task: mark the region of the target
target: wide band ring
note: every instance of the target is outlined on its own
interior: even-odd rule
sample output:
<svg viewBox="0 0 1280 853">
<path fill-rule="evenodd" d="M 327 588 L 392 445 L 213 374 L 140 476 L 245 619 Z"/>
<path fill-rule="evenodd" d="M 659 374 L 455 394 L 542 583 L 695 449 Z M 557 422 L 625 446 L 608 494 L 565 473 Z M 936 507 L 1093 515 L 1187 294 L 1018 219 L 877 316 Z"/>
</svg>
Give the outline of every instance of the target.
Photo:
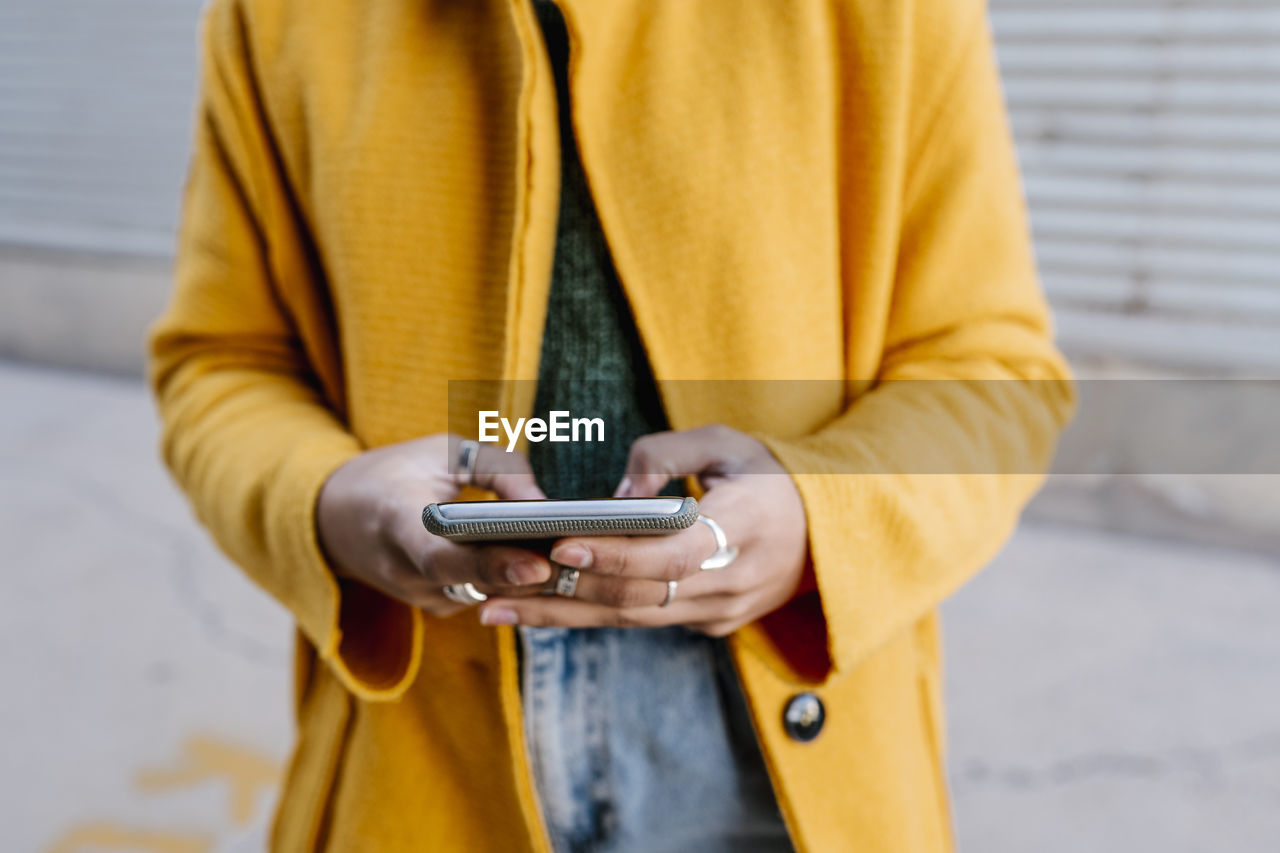
<svg viewBox="0 0 1280 853">
<path fill-rule="evenodd" d="M 462 485 L 474 485 L 474 479 L 478 455 L 480 451 L 480 443 L 474 440 L 465 439 L 460 442 L 459 454 L 454 474 L 457 482 Z"/>
<path fill-rule="evenodd" d="M 478 591 L 472 583 L 467 583 L 447 585 L 443 587 L 443 594 L 449 599 L 457 603 L 469 606 L 484 602 L 489 596 Z"/>
<path fill-rule="evenodd" d="M 675 599 L 678 586 L 678 581 L 672 580 L 667 582 L 667 589 L 665 598 L 659 607 L 664 608 L 670 605 Z"/>
<path fill-rule="evenodd" d="M 725 533 L 718 523 L 706 515 L 700 515 L 697 520 L 707 526 L 714 535 L 717 548 L 715 552 L 700 564 L 700 569 L 704 571 L 713 571 L 725 568 L 735 561 L 739 553 L 737 548 L 729 545 Z"/>
<path fill-rule="evenodd" d="M 580 576 L 580 569 L 564 566 L 559 566 L 554 592 L 558 596 L 571 598 L 575 596 Z"/>
</svg>

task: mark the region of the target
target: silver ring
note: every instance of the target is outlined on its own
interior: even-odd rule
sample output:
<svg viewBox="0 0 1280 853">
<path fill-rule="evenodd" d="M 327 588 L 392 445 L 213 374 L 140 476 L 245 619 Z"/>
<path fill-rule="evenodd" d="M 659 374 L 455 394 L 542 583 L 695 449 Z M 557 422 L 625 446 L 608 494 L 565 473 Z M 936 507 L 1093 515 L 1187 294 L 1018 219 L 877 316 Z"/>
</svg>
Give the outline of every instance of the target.
<svg viewBox="0 0 1280 853">
<path fill-rule="evenodd" d="M 715 538 L 717 548 L 715 552 L 700 564 L 700 569 L 704 571 L 719 570 L 725 568 L 734 562 L 738 555 L 738 548 L 730 547 L 723 529 L 711 518 L 702 514 L 696 520 L 705 524 L 711 531 Z"/>
<path fill-rule="evenodd" d="M 444 596 L 457 603 L 469 606 L 477 604 L 487 600 L 488 596 L 478 591 L 473 584 L 469 583 L 445 585 L 443 589 Z"/>
<path fill-rule="evenodd" d="M 461 440 L 458 461 L 454 476 L 461 485 L 473 485 L 477 459 L 480 449 L 479 442 L 472 440 Z"/>
<path fill-rule="evenodd" d="M 658 606 L 664 608 L 670 605 L 675 600 L 678 585 L 678 581 L 673 580 L 667 582 L 667 588 L 666 595 L 663 602 Z"/>
<path fill-rule="evenodd" d="M 580 575 L 580 569 L 564 566 L 559 566 L 559 570 L 555 584 L 555 594 L 562 597 L 571 598 L 575 597 Z"/>
</svg>

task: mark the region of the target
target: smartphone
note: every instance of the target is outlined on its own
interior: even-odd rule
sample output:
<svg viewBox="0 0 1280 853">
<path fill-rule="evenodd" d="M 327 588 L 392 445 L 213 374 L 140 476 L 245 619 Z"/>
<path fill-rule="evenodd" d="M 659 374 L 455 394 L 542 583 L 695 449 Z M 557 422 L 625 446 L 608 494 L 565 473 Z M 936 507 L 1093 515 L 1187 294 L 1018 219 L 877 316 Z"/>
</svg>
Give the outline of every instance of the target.
<svg viewBox="0 0 1280 853">
<path fill-rule="evenodd" d="M 669 534 L 690 527 L 698 518 L 697 501 L 690 497 L 646 497 L 585 500 L 509 500 L 433 503 L 424 508 L 422 518 L 425 527 L 432 533 L 459 542 L 547 539 L 556 539 L 569 536 L 612 535 L 636 536 Z"/>
</svg>

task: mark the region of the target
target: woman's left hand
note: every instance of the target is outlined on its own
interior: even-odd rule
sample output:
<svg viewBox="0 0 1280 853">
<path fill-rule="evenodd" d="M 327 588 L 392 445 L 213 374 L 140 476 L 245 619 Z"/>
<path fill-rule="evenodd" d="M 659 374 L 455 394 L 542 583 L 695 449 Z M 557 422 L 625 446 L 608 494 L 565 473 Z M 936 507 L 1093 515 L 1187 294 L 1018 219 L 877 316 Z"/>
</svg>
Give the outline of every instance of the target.
<svg viewBox="0 0 1280 853">
<path fill-rule="evenodd" d="M 510 624 L 569 627 L 650 627 L 681 625 L 715 636 L 724 636 L 786 604 L 798 592 L 807 560 L 807 525 L 803 503 L 790 475 L 760 441 L 727 426 L 715 425 L 687 431 L 658 433 L 640 438 L 631 448 L 626 474 L 615 495 L 621 498 L 653 495 L 672 478 L 694 475 L 706 491 L 699 503 L 700 514 L 720 524 L 730 546 L 738 548 L 737 559 L 724 569 L 703 571 L 699 565 L 717 550 L 713 532 L 700 523 L 676 534 L 652 537 L 575 537 L 557 541 L 550 554 L 553 563 L 582 570 L 574 597 L 491 598 L 481 606 L 481 622 L 489 625 Z M 671 580 L 677 583 L 674 596 L 665 607 Z"/>
</svg>

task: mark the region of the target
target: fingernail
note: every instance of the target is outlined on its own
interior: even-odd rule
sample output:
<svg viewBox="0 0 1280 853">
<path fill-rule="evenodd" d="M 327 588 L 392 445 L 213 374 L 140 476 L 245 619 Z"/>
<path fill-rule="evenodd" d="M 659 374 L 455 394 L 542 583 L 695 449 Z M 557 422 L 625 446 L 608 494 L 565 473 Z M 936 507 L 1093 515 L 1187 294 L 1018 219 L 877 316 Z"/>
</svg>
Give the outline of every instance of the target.
<svg viewBox="0 0 1280 853">
<path fill-rule="evenodd" d="M 616 498 L 629 496 L 631 489 L 631 482 L 629 477 L 624 477 L 618 485 L 613 496 Z"/>
<path fill-rule="evenodd" d="M 486 626 L 509 625 L 516 625 L 518 622 L 518 617 L 516 611 L 506 608 L 498 607 L 494 607 L 481 611 L 480 618 L 481 624 Z"/>
<path fill-rule="evenodd" d="M 509 582 L 514 585 L 524 585 L 536 583 L 542 581 L 542 574 L 534 564 L 527 562 L 517 562 L 508 567 L 506 574 Z"/>
<path fill-rule="evenodd" d="M 550 559 L 560 565 L 572 568 L 585 569 L 590 566 L 592 559 L 591 552 L 581 545 L 574 544 L 556 545 L 550 553 Z"/>
</svg>

